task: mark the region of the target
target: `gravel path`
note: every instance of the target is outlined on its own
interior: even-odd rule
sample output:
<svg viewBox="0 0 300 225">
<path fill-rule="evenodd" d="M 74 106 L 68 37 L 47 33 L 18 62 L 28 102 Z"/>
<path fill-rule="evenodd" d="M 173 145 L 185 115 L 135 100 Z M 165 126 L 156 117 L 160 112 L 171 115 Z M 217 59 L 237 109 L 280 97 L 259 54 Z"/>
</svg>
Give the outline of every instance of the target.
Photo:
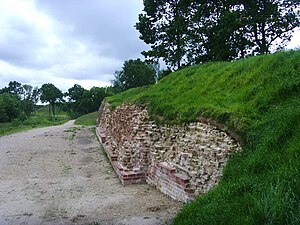
<svg viewBox="0 0 300 225">
<path fill-rule="evenodd" d="M 140 185 L 122 186 L 103 154 L 93 132 L 91 127 L 74 126 L 71 121 L 63 125 L 32 130 L 0 137 L 0 225 L 22 225 L 95 224 L 103 225 L 108 224 L 168 224 L 182 205 L 169 199 L 148 185 Z"/>
</svg>

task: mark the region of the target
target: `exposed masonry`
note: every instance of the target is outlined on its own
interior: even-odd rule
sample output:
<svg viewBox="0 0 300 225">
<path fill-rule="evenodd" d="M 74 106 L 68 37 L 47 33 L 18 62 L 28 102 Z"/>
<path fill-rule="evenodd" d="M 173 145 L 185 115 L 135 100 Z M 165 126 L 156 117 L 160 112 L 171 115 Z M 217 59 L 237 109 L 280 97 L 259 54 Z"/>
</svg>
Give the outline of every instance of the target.
<svg viewBox="0 0 300 225">
<path fill-rule="evenodd" d="M 97 121 L 97 135 L 109 157 L 118 176 L 123 184 L 130 184 L 147 182 L 149 184 L 154 186 L 162 192 L 176 200 L 185 202 L 191 200 L 197 195 L 208 192 L 213 187 L 217 184 L 222 174 L 222 170 L 230 154 L 239 151 L 241 148 L 239 144 L 231 138 L 225 132 L 218 130 L 215 126 L 198 122 L 182 125 L 169 125 L 157 126 L 154 122 L 149 120 L 149 115 L 147 109 L 139 107 L 135 105 L 122 105 L 112 110 L 109 104 L 104 102 L 100 108 L 100 115 Z"/>
</svg>

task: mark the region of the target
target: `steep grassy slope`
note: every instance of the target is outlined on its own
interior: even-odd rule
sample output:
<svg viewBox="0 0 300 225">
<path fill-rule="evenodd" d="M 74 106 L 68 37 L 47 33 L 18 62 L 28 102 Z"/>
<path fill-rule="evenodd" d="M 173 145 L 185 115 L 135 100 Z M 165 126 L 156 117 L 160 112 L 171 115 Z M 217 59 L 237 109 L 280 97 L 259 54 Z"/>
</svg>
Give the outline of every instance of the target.
<svg viewBox="0 0 300 225">
<path fill-rule="evenodd" d="M 119 95 L 108 98 L 107 101 L 115 106 L 123 102 L 129 101 L 147 105 L 153 118 L 158 122 L 179 123 L 194 121 L 200 116 L 214 119 L 224 124 L 230 129 L 239 134 L 244 144 L 242 152 L 231 157 L 218 186 L 207 194 L 186 205 L 176 218 L 174 224 L 300 224 L 300 91 L 300 51 L 289 51 L 271 55 L 255 57 L 234 62 L 224 62 L 201 65 L 187 68 L 172 74 L 155 85 L 148 88 L 134 89 Z"/>
</svg>

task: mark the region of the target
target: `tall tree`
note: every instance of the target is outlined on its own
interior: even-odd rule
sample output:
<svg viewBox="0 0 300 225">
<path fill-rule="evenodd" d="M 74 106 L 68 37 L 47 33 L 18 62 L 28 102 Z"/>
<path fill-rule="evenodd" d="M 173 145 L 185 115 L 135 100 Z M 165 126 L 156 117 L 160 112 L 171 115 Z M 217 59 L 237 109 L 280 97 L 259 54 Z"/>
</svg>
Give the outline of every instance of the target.
<svg viewBox="0 0 300 225">
<path fill-rule="evenodd" d="M 151 46 L 151 50 L 142 52 L 142 53 L 146 58 L 157 59 L 161 58 L 172 68 L 180 69 L 185 62 L 187 42 L 188 24 L 189 10 L 190 0 L 174 0 L 170 1 L 158 0 L 144 0 L 144 12 L 139 15 L 139 20 L 136 24 L 136 28 L 140 33 L 140 39 Z"/>
<path fill-rule="evenodd" d="M 32 95 L 33 87 L 31 85 L 25 84 L 23 86 L 22 84 L 23 90 L 23 100 L 28 99 L 26 100 L 30 100 Z"/>
<path fill-rule="evenodd" d="M 191 24 L 193 24 L 190 29 L 191 56 L 191 63 L 199 63 L 209 61 L 223 61 L 235 59 L 240 57 L 244 57 L 245 48 L 253 46 L 245 37 L 245 22 L 240 20 L 243 16 L 241 10 L 241 6 L 236 4 L 234 0 L 220 1 L 222 0 L 209 0 L 207 1 L 197 2 L 197 4 L 193 4 L 194 9 L 191 18 Z"/>
<path fill-rule="evenodd" d="M 255 44 L 254 52 L 260 54 L 265 54 L 269 53 L 272 47 L 279 49 L 283 48 L 291 38 L 294 29 L 300 25 L 300 18 L 299 20 L 300 9 L 299 11 L 300 4 L 299 0 L 295 1 L 285 0 L 270 0 L 248 1 L 239 1 L 238 3 L 244 10 L 244 21 L 246 29 L 246 33 L 249 40 Z"/>
<path fill-rule="evenodd" d="M 39 88 L 36 86 L 32 91 L 31 97 L 31 101 L 35 104 L 37 104 L 39 100 L 41 92 Z"/>
<path fill-rule="evenodd" d="M 20 109 L 20 101 L 17 95 L 8 93 L 2 93 L 4 94 L 0 94 L 0 123 L 3 122 L 11 122 L 11 121 L 19 116 L 21 112 Z"/>
<path fill-rule="evenodd" d="M 153 64 L 151 64 L 144 62 L 139 59 L 135 59 L 137 60 L 129 60 L 124 62 L 123 66 L 121 71 L 116 71 L 115 74 L 115 78 L 112 82 L 114 87 L 121 89 L 123 91 L 131 88 L 144 86 L 153 84 L 155 83 L 156 73 L 155 69 Z"/>
<path fill-rule="evenodd" d="M 46 83 L 48 84 L 43 84 L 41 88 L 40 89 L 41 93 L 40 100 L 43 102 L 49 102 L 49 117 L 51 114 L 51 109 L 52 107 L 52 112 L 55 117 L 55 103 L 62 101 L 63 95 L 63 93 L 56 87 L 52 84 L 50 83 Z"/>
<path fill-rule="evenodd" d="M 197 13 L 203 15 L 206 9 L 209 13 L 209 20 L 202 18 L 203 23 L 205 28 L 204 32 L 207 41 L 204 45 L 207 53 L 206 57 L 210 60 L 229 60 L 247 56 L 245 55 L 267 54 L 274 50 L 283 48 L 291 38 L 293 30 L 299 26 L 299 9 L 300 5 L 299 1 L 275 0 L 234 0 L 218 1 L 205 2 L 205 8 L 199 6 Z M 203 35 L 203 28 L 199 31 Z"/>
<path fill-rule="evenodd" d="M 24 93 L 24 89 L 21 83 L 20 83 L 16 81 L 10 81 L 8 85 L 8 89 L 11 94 L 15 94 L 16 95 L 20 98 L 22 98 L 22 96 Z"/>
<path fill-rule="evenodd" d="M 71 101 L 78 102 L 82 97 L 85 90 L 83 87 L 78 84 L 75 84 L 72 88 L 68 89 L 68 93 L 67 94 L 69 97 Z"/>
<path fill-rule="evenodd" d="M 139 16 L 139 20 L 136 26 L 141 35 L 140 38 L 151 47 L 150 51 L 142 52 L 146 57 L 155 58 L 162 58 L 166 63 L 174 69 L 179 68 L 184 64 L 188 65 L 208 61 L 230 60 L 257 54 L 266 54 L 277 49 L 283 48 L 290 39 L 294 29 L 300 25 L 300 1 L 278 0 L 178 0 L 144 0 L 144 10 Z"/>
<path fill-rule="evenodd" d="M 22 118 L 26 118 L 26 116 L 30 116 L 35 109 L 35 105 L 36 105 L 39 99 L 39 91 L 38 87 L 33 88 L 31 85 L 26 84 L 22 85 L 22 84 L 16 81 L 10 81 L 7 88 L 0 89 L 0 94 L 9 94 L 14 97 L 9 98 L 6 96 L 5 98 L 8 102 L 15 103 L 13 100 L 16 98 L 18 103 L 17 105 L 18 109 L 17 112 L 14 108 L 16 104 L 12 104 L 11 108 L 12 114 L 11 112 L 12 117 L 8 117 L 10 118 L 9 120 L 16 117 Z M 3 103 L 2 106 L 4 105 Z"/>
<path fill-rule="evenodd" d="M 106 90 L 106 88 L 102 87 L 93 87 L 89 90 L 85 90 L 81 99 L 79 102 L 79 108 L 80 112 L 84 113 L 88 113 L 93 112 L 98 110 L 100 105 L 103 100 L 107 95 Z"/>
</svg>

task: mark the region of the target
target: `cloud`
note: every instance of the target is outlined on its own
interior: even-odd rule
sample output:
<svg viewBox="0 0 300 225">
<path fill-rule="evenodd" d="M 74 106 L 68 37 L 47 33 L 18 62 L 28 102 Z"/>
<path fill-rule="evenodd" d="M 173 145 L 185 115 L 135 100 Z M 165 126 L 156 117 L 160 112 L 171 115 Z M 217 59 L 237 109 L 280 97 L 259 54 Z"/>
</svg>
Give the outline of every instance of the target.
<svg viewBox="0 0 300 225">
<path fill-rule="evenodd" d="M 35 84 L 39 86 L 46 82 L 58 83 L 58 87 L 65 88 L 67 83 L 70 87 L 77 83 L 89 86 L 93 84 L 102 85 L 108 85 L 113 76 L 114 71 L 120 69 L 124 61 L 133 58 L 141 57 L 140 52 L 146 47 L 138 38 L 138 33 L 133 26 L 137 20 L 138 13 L 142 10 L 142 2 L 138 0 L 121 1 L 117 0 L 104 1 L 94 0 L 85 1 L 79 0 L 53 0 L 49 1 L 39 0 L 0 0 L 0 71 L 0 87 L 4 86 L 11 80 L 16 80 L 23 83 Z"/>
<path fill-rule="evenodd" d="M 290 42 L 287 46 L 287 49 L 299 49 L 300 47 L 300 28 L 297 29 L 296 28 L 293 34 L 293 36 Z"/>
<path fill-rule="evenodd" d="M 63 1 L 59 0 L 55 0 L 47 1 L 39 0 L 38 4 L 42 10 L 46 12 L 64 24 L 68 24 L 72 29 L 72 36 L 85 43 L 91 48 L 95 49 L 99 55 L 104 55 L 107 57 L 127 59 L 137 57 L 142 49 L 147 46 L 139 39 L 139 33 L 135 30 L 134 26 L 138 19 L 138 13 L 142 11 L 143 6 L 141 0 L 125 0 L 127 1 L 113 0 L 107 1 L 91 0 L 83 2 L 82 0 L 67 0 Z"/>
</svg>

